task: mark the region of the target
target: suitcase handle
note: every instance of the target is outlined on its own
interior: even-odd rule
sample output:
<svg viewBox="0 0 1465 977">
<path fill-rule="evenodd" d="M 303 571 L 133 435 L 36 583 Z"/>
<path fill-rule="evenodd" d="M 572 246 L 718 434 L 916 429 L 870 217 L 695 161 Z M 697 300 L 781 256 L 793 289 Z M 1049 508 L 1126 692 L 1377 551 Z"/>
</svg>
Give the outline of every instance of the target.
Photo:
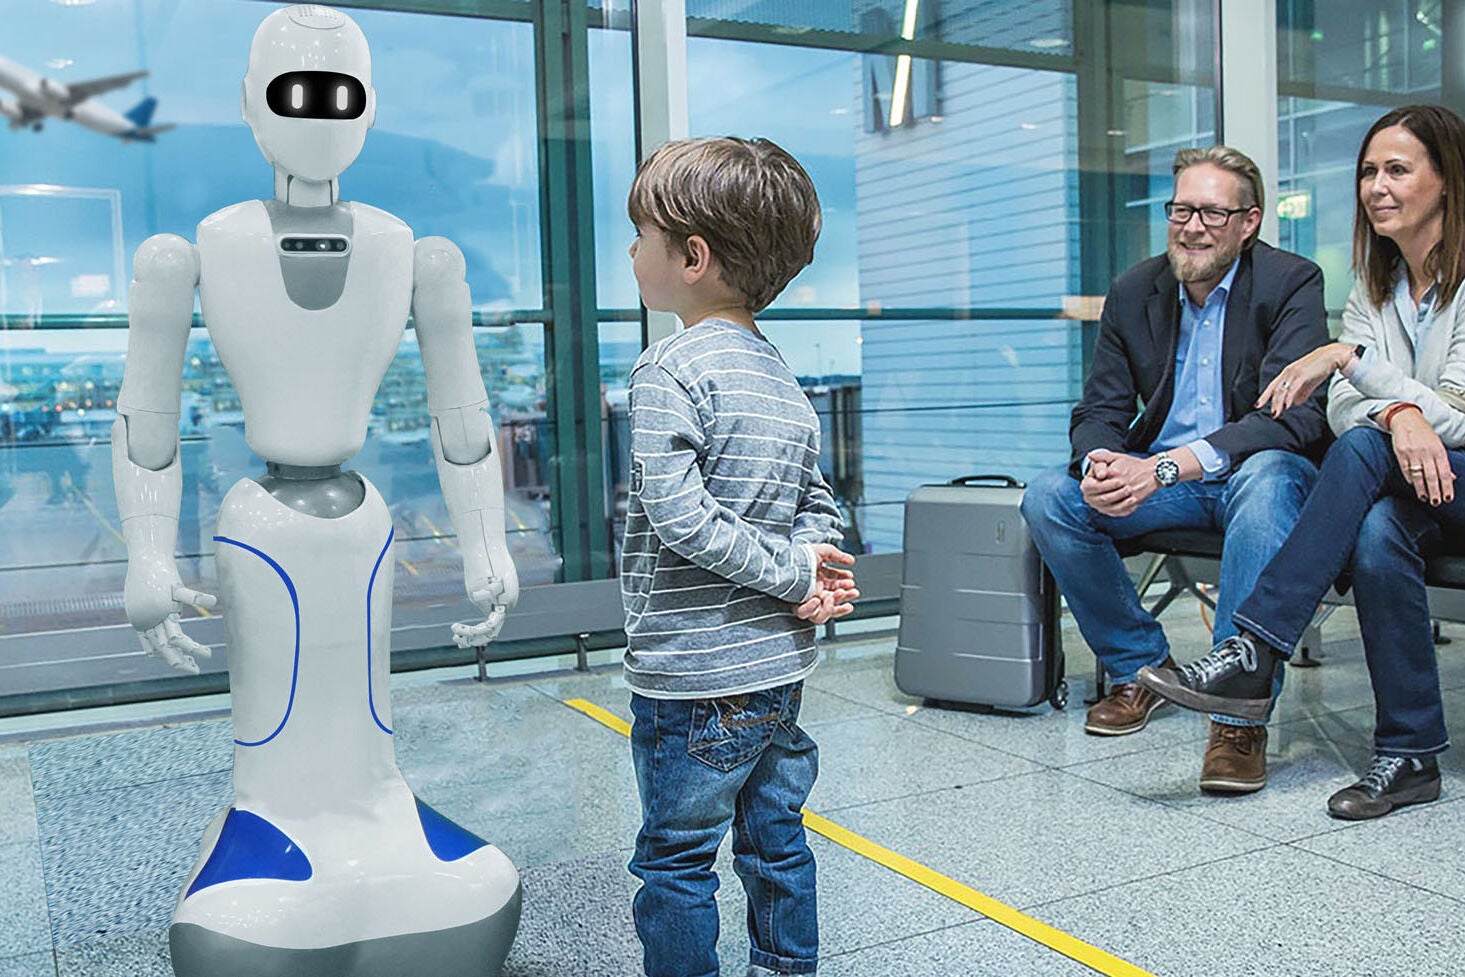
<svg viewBox="0 0 1465 977">
<path fill-rule="evenodd" d="M 965 486 L 980 482 L 996 482 L 1012 488 L 1025 488 L 1025 484 L 1009 475 L 1001 474 L 974 474 L 953 479 L 947 484 L 953 486 Z"/>
</svg>

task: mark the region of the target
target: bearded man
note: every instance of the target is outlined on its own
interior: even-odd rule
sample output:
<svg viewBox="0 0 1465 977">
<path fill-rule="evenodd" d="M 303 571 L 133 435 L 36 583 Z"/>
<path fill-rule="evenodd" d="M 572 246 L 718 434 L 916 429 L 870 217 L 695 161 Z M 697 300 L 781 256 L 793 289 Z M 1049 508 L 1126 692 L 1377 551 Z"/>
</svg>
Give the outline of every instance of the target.
<svg viewBox="0 0 1465 977">
<path fill-rule="evenodd" d="M 1254 161 L 1231 148 L 1182 149 L 1174 161 L 1175 193 L 1164 209 L 1168 219 L 1167 254 L 1145 260 L 1115 280 L 1106 298 L 1090 371 L 1070 422 L 1071 464 L 1033 479 L 1023 498 L 1022 513 L 1082 632 L 1112 682 L 1111 691 L 1087 713 L 1085 730 L 1092 735 L 1123 736 L 1142 730 L 1163 700 L 1135 683 L 1140 668 L 1171 663 L 1170 648 L 1160 623 L 1143 608 L 1114 542 L 1169 528 L 1224 532 L 1214 639 L 1237 633 L 1230 615 L 1287 536 L 1312 485 L 1327 433 L 1323 392 L 1275 417 L 1255 405 L 1260 393 L 1284 366 L 1328 341 L 1321 270 L 1312 262 L 1257 241 L 1265 201 L 1261 177 Z M 1204 791 L 1235 794 L 1256 791 L 1266 784 L 1266 726 L 1213 715 L 1199 783 Z"/>
</svg>

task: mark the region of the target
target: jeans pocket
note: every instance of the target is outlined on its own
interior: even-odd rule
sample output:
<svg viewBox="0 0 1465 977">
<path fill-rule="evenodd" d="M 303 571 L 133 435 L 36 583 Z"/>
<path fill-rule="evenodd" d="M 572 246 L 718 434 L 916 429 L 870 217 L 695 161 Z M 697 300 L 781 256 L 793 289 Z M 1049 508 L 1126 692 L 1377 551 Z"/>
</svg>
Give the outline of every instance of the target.
<svg viewBox="0 0 1465 977">
<path fill-rule="evenodd" d="M 720 772 L 729 772 L 761 754 L 771 741 L 781 716 L 780 702 L 764 691 L 746 694 L 696 701 L 692 709 L 688 748 L 689 756 Z"/>
</svg>

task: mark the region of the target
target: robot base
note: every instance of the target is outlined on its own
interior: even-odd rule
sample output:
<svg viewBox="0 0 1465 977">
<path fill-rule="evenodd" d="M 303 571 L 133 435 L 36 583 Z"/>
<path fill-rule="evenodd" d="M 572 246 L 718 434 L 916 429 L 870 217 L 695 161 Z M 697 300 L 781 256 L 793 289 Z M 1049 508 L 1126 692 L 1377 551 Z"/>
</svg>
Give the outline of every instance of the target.
<svg viewBox="0 0 1465 977">
<path fill-rule="evenodd" d="M 399 977 L 408 973 L 431 974 L 437 977 L 488 977 L 498 974 L 514 940 L 521 912 L 522 888 L 518 888 L 500 911 L 482 920 L 445 930 L 374 939 L 332 947 L 312 949 L 289 949 L 264 946 L 207 930 L 197 924 L 177 923 L 170 926 L 169 937 L 174 972 L 181 977 L 296 977 L 302 973 L 320 977 Z"/>
</svg>

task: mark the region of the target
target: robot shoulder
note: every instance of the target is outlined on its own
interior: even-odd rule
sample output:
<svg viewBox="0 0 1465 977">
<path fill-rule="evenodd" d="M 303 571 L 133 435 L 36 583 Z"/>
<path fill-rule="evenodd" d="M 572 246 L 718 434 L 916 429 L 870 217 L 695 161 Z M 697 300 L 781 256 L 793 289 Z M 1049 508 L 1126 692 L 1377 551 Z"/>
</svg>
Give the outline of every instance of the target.
<svg viewBox="0 0 1465 977">
<path fill-rule="evenodd" d="M 417 285 L 445 282 L 463 282 L 466 275 L 466 262 L 460 249 L 449 239 L 442 237 L 428 237 L 416 241 L 414 247 L 414 280 Z"/>
<path fill-rule="evenodd" d="M 197 251 L 194 245 L 181 236 L 173 234 L 157 234 L 146 239 L 139 247 L 134 257 L 134 279 L 138 281 L 156 282 L 190 288 L 197 284 L 199 273 L 199 261 Z"/>
<path fill-rule="evenodd" d="M 394 214 L 357 201 L 351 201 L 348 205 L 351 211 L 353 221 L 357 226 L 367 228 L 376 232 L 392 232 L 405 233 L 410 237 L 411 231 L 409 226 Z"/>
<path fill-rule="evenodd" d="M 198 226 L 198 232 L 200 237 L 210 232 L 224 231 L 257 222 L 261 219 L 268 220 L 262 202 L 257 200 L 250 200 L 232 204 L 214 212 L 203 219 Z"/>
</svg>

